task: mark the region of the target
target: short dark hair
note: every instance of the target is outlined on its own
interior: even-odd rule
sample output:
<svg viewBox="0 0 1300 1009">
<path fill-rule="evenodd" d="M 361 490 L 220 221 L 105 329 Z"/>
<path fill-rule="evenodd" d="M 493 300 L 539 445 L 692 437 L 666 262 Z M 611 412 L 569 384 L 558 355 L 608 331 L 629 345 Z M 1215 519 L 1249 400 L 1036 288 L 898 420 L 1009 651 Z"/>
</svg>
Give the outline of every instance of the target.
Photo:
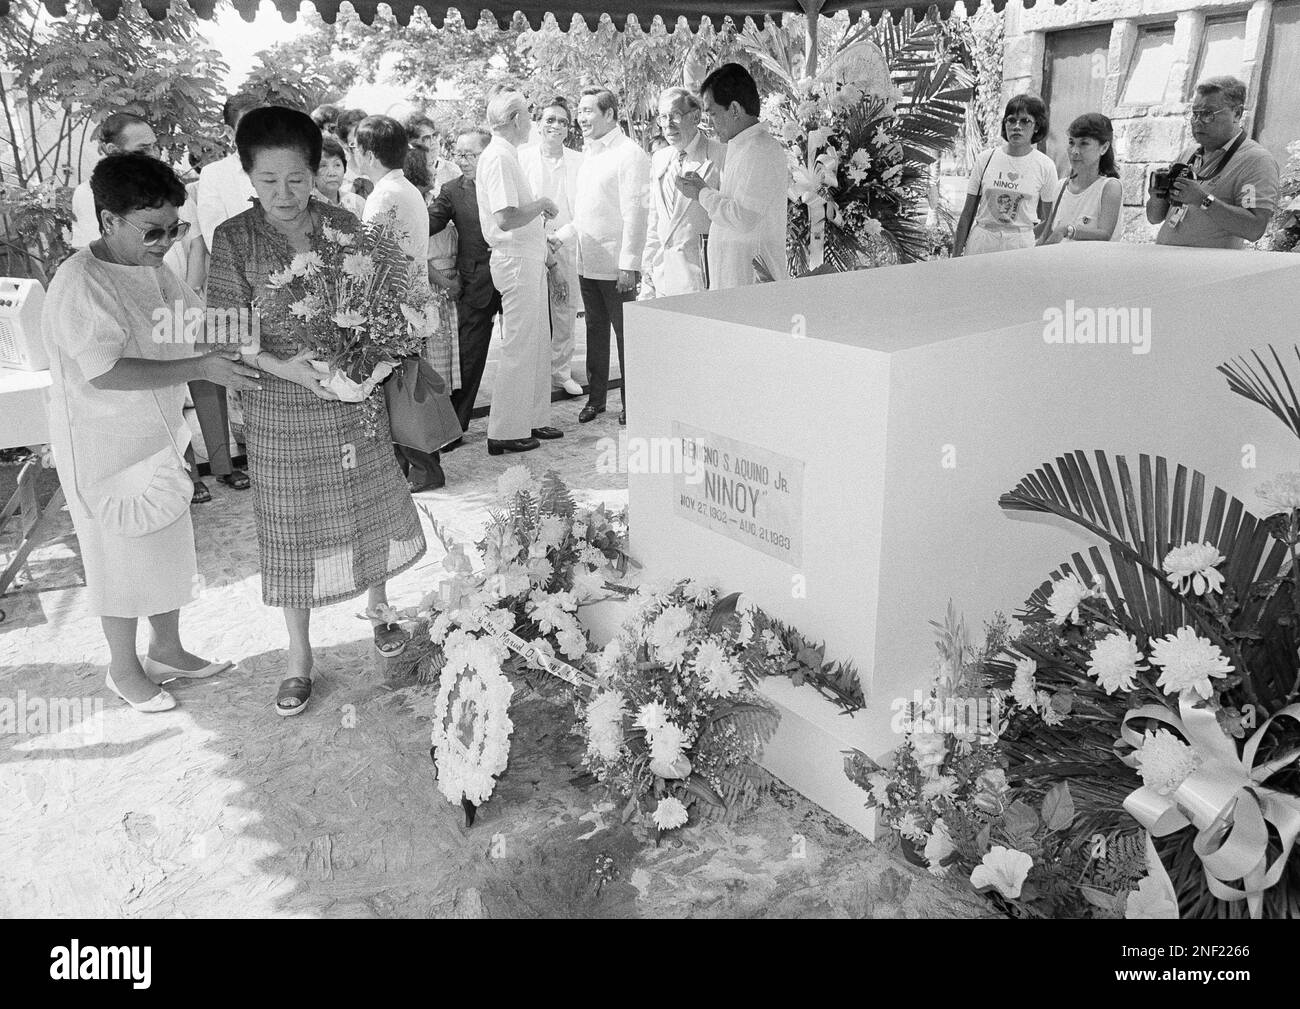
<svg viewBox="0 0 1300 1009">
<path fill-rule="evenodd" d="M 427 147 L 417 144 L 409 146 L 407 155 L 402 166 L 404 175 L 408 181 L 423 193 L 430 189 L 434 183 L 428 168 Z"/>
<path fill-rule="evenodd" d="M 1198 83 L 1195 88 L 1195 94 L 1206 97 L 1217 94 L 1222 96 L 1227 106 L 1236 109 L 1243 109 L 1246 103 L 1247 93 L 1246 84 L 1236 77 L 1228 75 L 1207 78 Z"/>
<path fill-rule="evenodd" d="M 725 109 L 730 107 L 732 102 L 737 102 L 747 114 L 757 116 L 761 107 L 758 89 L 753 77 L 745 67 L 734 62 L 724 64 L 712 71 L 700 85 L 699 92 L 702 97 L 706 92 L 711 93 L 715 103 Z"/>
<path fill-rule="evenodd" d="M 346 171 L 348 163 L 346 149 L 337 137 L 331 134 L 322 134 L 322 160 L 326 157 L 334 157 L 340 159 Z"/>
<path fill-rule="evenodd" d="M 335 134 L 346 144 L 350 138 L 352 130 L 363 120 L 368 116 L 362 109 L 348 109 L 339 113 L 335 121 Z"/>
<path fill-rule="evenodd" d="M 1090 138 L 1101 144 L 1108 144 L 1109 148 L 1101 156 L 1099 162 L 1099 175 L 1119 179 L 1115 153 L 1113 124 L 1109 118 L 1099 113 L 1085 113 L 1073 120 L 1067 130 L 1067 137 L 1076 138 Z"/>
<path fill-rule="evenodd" d="M 470 135 L 477 137 L 480 142 L 481 150 L 486 148 L 486 146 L 492 142 L 493 136 L 490 130 L 481 125 L 472 123 L 465 123 L 457 127 L 455 134 L 456 139 L 462 136 Z"/>
<path fill-rule="evenodd" d="M 597 108 L 603 113 L 613 113 L 617 121 L 618 104 L 616 95 L 609 89 L 601 86 L 592 86 L 583 89 L 582 96 L 597 96 Z"/>
<path fill-rule="evenodd" d="M 105 156 L 97 163 L 89 180 L 95 208 L 96 221 L 102 229 L 102 211 L 107 210 L 119 216 L 135 210 L 161 207 L 166 203 L 176 207 L 182 206 L 186 199 L 185 186 L 170 166 L 153 157 L 138 153 L 116 153 Z"/>
<path fill-rule="evenodd" d="M 1006 121 L 1013 113 L 1027 113 L 1035 120 L 1035 129 L 1031 142 L 1036 144 L 1047 136 L 1049 123 L 1048 110 L 1042 99 L 1030 93 L 1022 93 L 1011 98 L 1005 108 L 1000 128 L 1002 137 L 1007 140 Z"/>
<path fill-rule="evenodd" d="M 241 92 L 229 97 L 223 105 L 223 119 L 227 126 L 233 129 L 237 128 L 239 120 L 249 111 L 262 105 L 262 99 L 255 95 L 247 92 Z"/>
<path fill-rule="evenodd" d="M 132 113 L 124 112 L 117 112 L 106 117 L 100 125 L 98 130 L 100 139 L 103 144 L 120 144 L 122 135 L 127 128 L 133 125 L 150 125 L 143 117 Z"/>
<path fill-rule="evenodd" d="M 568 101 L 563 96 L 555 95 L 539 107 L 539 113 L 549 108 L 556 107 L 564 110 L 571 125 L 574 119 L 573 113 Z M 604 89 L 592 89 L 593 93 L 601 92 Z"/>
<path fill-rule="evenodd" d="M 406 130 L 396 119 L 382 115 L 367 116 L 355 128 L 355 136 L 358 148 L 364 151 L 374 153 L 381 164 L 390 170 L 403 168 L 409 149 L 409 142 Z"/>
<path fill-rule="evenodd" d="M 438 127 L 434 120 L 422 112 L 414 112 L 404 117 L 401 122 L 408 134 L 408 138 L 413 142 L 423 130 L 428 129 L 438 133 Z"/>
<path fill-rule="evenodd" d="M 337 105 L 328 103 L 317 106 L 310 114 L 313 121 L 323 131 L 332 129 L 342 109 Z"/>
<path fill-rule="evenodd" d="M 257 151 L 270 149 L 289 149 L 298 151 L 303 155 L 313 173 L 319 169 L 323 141 L 320 129 L 305 112 L 279 106 L 262 106 L 251 110 L 244 115 L 237 128 L 235 140 L 241 164 L 245 172 L 251 172 Z"/>
</svg>

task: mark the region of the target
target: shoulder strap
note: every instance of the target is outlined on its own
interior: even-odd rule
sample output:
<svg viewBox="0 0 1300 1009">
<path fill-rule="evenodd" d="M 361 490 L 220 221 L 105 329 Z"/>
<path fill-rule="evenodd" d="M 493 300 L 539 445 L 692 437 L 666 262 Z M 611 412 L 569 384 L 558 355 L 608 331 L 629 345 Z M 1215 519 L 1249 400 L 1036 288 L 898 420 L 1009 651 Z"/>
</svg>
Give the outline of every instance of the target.
<svg viewBox="0 0 1300 1009">
<path fill-rule="evenodd" d="M 976 215 L 983 201 L 984 196 L 982 187 L 984 178 L 991 163 L 992 159 L 996 152 L 997 148 L 991 148 L 986 152 L 988 156 L 980 170 L 979 180 L 977 184 L 977 191 L 975 195 L 977 196 Z"/>
<path fill-rule="evenodd" d="M 1069 183 L 1069 177 L 1062 181 L 1053 205 L 1052 211 L 1043 234 L 1050 234 L 1056 217 L 1059 210 L 1060 202 L 1065 190 Z"/>
</svg>

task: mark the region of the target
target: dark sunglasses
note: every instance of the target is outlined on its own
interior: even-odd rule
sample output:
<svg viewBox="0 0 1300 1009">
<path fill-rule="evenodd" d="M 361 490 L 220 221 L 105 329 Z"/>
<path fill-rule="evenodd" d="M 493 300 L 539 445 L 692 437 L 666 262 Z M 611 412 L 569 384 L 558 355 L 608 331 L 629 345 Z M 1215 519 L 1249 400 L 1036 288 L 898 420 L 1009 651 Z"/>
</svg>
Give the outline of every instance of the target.
<svg viewBox="0 0 1300 1009">
<path fill-rule="evenodd" d="M 115 215 L 121 221 L 130 226 L 141 234 L 143 246 L 154 246 L 171 243 L 185 236 L 190 227 L 189 222 L 179 221 L 166 228 L 159 226 L 144 228 L 119 215 Z"/>
</svg>

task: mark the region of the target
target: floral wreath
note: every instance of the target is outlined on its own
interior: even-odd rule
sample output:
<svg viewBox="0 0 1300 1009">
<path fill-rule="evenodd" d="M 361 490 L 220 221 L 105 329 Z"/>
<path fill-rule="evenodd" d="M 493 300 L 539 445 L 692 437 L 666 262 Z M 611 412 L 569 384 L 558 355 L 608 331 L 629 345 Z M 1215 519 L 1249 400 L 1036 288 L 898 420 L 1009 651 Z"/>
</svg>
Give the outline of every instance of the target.
<svg viewBox="0 0 1300 1009">
<path fill-rule="evenodd" d="M 494 789 L 497 776 L 506 769 L 513 725 L 508 709 L 514 689 L 501 668 L 506 649 L 491 637 L 472 635 L 463 629 L 450 632 L 444 645 L 446 660 L 435 705 L 431 741 L 436 755 L 438 788 L 451 803 L 466 800 L 477 805 L 486 801 Z"/>
</svg>

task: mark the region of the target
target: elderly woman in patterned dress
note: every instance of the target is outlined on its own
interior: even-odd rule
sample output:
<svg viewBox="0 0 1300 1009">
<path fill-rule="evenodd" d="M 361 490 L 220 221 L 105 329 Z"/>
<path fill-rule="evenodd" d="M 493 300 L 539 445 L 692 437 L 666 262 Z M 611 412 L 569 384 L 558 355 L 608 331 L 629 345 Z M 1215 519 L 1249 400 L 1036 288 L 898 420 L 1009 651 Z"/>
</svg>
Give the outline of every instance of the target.
<svg viewBox="0 0 1300 1009">
<path fill-rule="evenodd" d="M 380 411 L 378 432 L 365 432 L 362 404 L 340 402 L 324 387 L 293 333 L 272 318 L 259 319 L 260 347 L 254 362 L 263 374 L 261 391 L 244 394 L 245 422 L 265 604 L 284 608 L 290 641 L 286 674 L 275 702 L 283 717 L 303 712 L 310 697 L 313 661 L 309 635 L 311 609 L 368 593 L 371 608 L 386 602 L 386 581 L 415 563 L 426 550 L 419 519 L 393 453 L 386 412 Z M 324 225 L 348 231 L 357 227 L 353 214 L 310 197 L 322 150 L 321 132 L 306 114 L 279 107 L 266 107 L 246 113 L 235 136 L 239 157 L 257 195 L 253 207 L 217 227 L 206 294 L 210 309 L 250 309 L 267 290 L 268 275 L 286 267 L 294 254 L 322 249 Z M 382 655 L 396 655 L 406 646 L 407 636 L 397 626 L 374 621 L 375 643 Z"/>
</svg>

